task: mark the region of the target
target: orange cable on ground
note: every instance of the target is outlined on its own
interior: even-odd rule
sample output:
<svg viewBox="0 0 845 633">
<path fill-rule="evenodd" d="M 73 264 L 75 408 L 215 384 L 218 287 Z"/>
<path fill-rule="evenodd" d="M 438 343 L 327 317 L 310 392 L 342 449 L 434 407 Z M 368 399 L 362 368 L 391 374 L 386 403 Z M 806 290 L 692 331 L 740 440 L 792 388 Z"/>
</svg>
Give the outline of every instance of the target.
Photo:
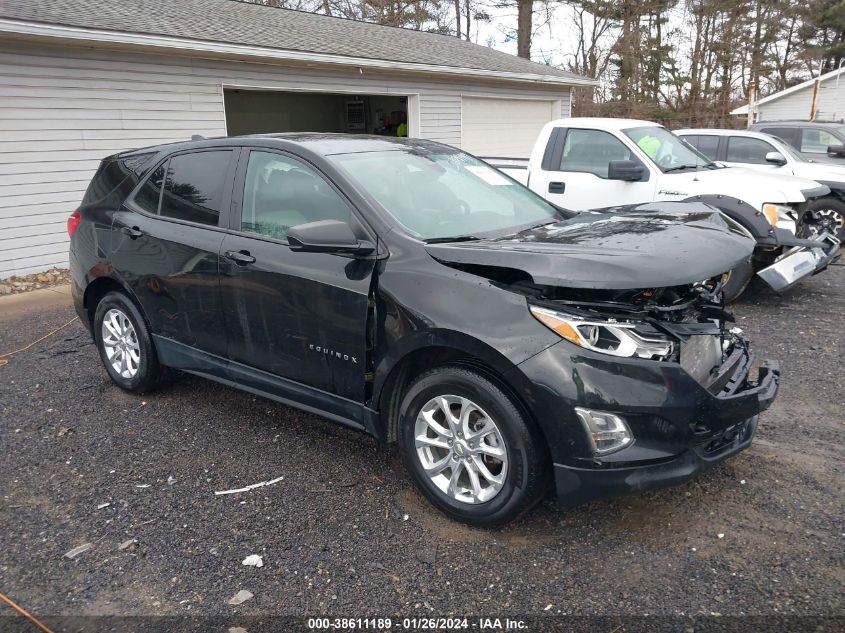
<svg viewBox="0 0 845 633">
<path fill-rule="evenodd" d="M 68 326 L 80 317 L 74 317 L 74 318 L 45 335 L 22 348 L 6 353 L 0 355 L 0 368 L 10 362 L 4 359 L 10 356 L 26 351 L 42 341 L 48 338 Z"/>
<path fill-rule="evenodd" d="M 28 619 L 44 633 L 54 633 L 53 631 L 9 598 L 2 593 L 0 593 L 0 600 L 5 602 L 21 615 Z"/>
</svg>

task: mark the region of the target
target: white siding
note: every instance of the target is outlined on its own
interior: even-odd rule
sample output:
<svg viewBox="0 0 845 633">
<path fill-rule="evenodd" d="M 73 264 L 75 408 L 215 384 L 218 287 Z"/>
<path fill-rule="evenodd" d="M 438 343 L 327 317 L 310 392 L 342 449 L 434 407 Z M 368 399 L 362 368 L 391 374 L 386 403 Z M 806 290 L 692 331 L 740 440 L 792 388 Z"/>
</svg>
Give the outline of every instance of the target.
<svg viewBox="0 0 845 633">
<path fill-rule="evenodd" d="M 811 112 L 813 86 L 811 85 L 767 103 L 758 105 L 760 121 L 789 120 L 787 119 L 808 120 Z M 838 87 L 836 77 L 831 78 L 821 82 L 817 99 L 817 120 L 839 120 L 845 117 L 845 76 L 840 75 Z"/>
<path fill-rule="evenodd" d="M 77 206 L 100 159 L 117 151 L 171 141 L 184 140 L 195 134 L 218 136 L 226 134 L 222 85 L 288 90 L 419 95 L 419 136 L 459 146 L 461 138 L 461 94 L 480 96 L 512 96 L 522 94 L 561 101 L 562 114 L 569 115 L 569 90 L 561 88 L 422 77 L 418 79 L 368 71 L 297 68 L 268 64 L 191 58 L 180 56 L 144 55 L 66 47 L 35 46 L 0 42 L 0 278 L 67 265 L 67 239 L 64 223 L 70 211 Z"/>
</svg>

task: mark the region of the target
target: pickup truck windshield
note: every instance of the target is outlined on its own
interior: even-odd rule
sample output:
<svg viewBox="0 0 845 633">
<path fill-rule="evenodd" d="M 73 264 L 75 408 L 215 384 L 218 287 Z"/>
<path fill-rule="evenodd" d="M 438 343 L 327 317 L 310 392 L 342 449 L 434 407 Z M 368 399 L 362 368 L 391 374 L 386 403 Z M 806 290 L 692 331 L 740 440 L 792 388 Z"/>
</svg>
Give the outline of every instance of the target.
<svg viewBox="0 0 845 633">
<path fill-rule="evenodd" d="M 653 126 L 624 129 L 625 134 L 665 173 L 679 171 L 706 169 L 712 169 L 717 166 L 708 158 L 696 150 L 688 143 L 662 127 Z"/>
<path fill-rule="evenodd" d="M 528 227 L 546 223 L 565 217 L 562 212 L 535 194 L 478 159 L 458 151 L 451 152 L 440 150 L 436 153 L 419 148 L 409 147 L 405 149 L 332 155 L 327 157 L 365 190 L 411 235 L 425 241 L 443 241 L 511 234 Z"/>
</svg>

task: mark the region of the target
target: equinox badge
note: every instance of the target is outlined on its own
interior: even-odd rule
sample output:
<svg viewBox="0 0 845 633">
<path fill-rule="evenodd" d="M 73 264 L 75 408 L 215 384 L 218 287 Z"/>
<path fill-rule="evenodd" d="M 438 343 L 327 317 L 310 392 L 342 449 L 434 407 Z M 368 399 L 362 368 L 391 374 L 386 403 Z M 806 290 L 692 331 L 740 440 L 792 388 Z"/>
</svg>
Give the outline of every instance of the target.
<svg viewBox="0 0 845 633">
<path fill-rule="evenodd" d="M 329 349 L 323 346 L 309 344 L 309 349 L 329 356 L 338 358 L 343 360 L 357 365 L 357 358 L 353 356 Z"/>
</svg>

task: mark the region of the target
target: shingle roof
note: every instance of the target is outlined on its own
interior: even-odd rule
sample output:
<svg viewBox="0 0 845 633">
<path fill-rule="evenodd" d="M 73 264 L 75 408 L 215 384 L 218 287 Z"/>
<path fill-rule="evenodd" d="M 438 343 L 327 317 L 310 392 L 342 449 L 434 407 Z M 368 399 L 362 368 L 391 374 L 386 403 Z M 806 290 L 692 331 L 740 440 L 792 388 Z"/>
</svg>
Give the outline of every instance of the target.
<svg viewBox="0 0 845 633">
<path fill-rule="evenodd" d="M 0 19 L 41 23 L 104 31 L 172 37 L 316 54 L 473 70 L 491 74 L 502 73 L 539 76 L 558 83 L 586 83 L 584 78 L 566 71 L 527 60 L 453 37 L 367 23 L 231 0 L 26 0 L 0 0 Z"/>
</svg>

